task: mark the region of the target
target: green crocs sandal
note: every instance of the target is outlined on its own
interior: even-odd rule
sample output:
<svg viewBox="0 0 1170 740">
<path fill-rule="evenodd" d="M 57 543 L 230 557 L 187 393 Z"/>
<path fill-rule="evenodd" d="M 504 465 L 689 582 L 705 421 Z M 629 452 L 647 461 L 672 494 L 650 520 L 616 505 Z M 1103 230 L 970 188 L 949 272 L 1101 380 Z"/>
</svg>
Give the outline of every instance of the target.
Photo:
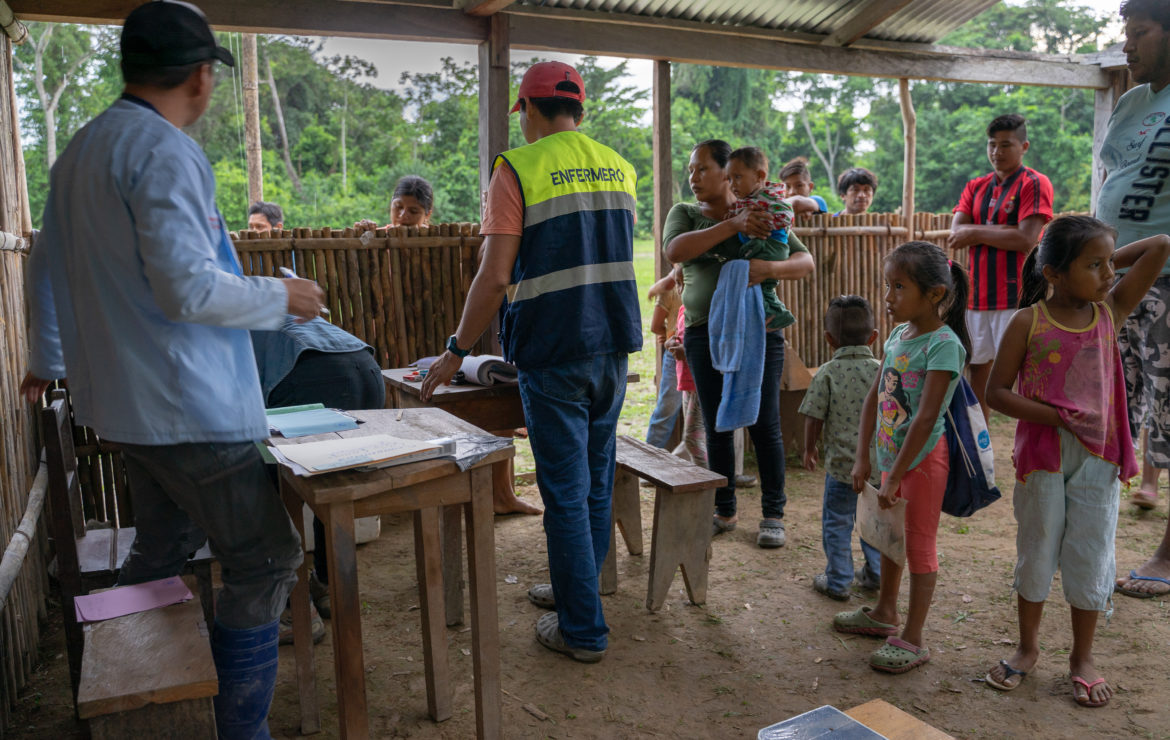
<svg viewBox="0 0 1170 740">
<path fill-rule="evenodd" d="M 930 658 L 929 648 L 915 646 L 899 638 L 891 636 L 887 638 L 886 643 L 872 654 L 869 659 L 870 666 L 876 670 L 889 673 L 898 674 L 904 673 L 928 662 Z"/>
<path fill-rule="evenodd" d="M 898 632 L 898 626 L 876 621 L 869 616 L 871 608 L 863 606 L 856 610 L 849 612 L 838 612 L 833 619 L 833 628 L 839 632 L 882 637 L 895 636 Z"/>
</svg>

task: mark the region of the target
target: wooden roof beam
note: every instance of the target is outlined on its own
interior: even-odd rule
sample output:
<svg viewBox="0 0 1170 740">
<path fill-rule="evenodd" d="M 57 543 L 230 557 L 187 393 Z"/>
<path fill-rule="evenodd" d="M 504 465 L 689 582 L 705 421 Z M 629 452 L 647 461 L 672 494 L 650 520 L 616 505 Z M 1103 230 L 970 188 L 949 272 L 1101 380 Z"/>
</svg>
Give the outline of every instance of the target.
<svg viewBox="0 0 1170 740">
<path fill-rule="evenodd" d="M 827 46 L 849 46 L 864 36 L 900 10 L 910 4 L 913 0 L 868 0 L 855 4 L 839 21 L 840 25 L 820 43 Z"/>
<path fill-rule="evenodd" d="M 216 30 L 279 34 L 338 36 L 478 44 L 488 36 L 487 19 L 466 14 L 460 10 L 417 5 L 379 4 L 338 0 L 195 0 Z M 8 4 L 20 20 L 121 25 L 124 19 L 143 0 L 9 0 Z"/>
<path fill-rule="evenodd" d="M 474 16 L 489 16 L 499 12 L 515 2 L 515 0 L 457 0 L 457 7 L 461 7 L 464 13 Z"/>
</svg>

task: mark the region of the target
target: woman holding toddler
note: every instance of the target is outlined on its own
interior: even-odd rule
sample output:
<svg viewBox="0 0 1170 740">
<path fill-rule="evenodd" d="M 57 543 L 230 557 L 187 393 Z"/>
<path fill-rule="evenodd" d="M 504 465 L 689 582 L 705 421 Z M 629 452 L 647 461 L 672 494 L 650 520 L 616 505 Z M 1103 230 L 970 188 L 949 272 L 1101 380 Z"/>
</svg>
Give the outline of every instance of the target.
<svg viewBox="0 0 1170 740">
<path fill-rule="evenodd" d="M 684 349 L 694 380 L 706 429 L 709 469 L 726 477 L 730 484 L 717 489 L 712 531 L 715 535 L 735 529 L 738 523 L 735 488 L 734 430 L 717 431 L 716 419 L 724 393 L 724 378 L 713 366 L 708 320 L 721 271 L 732 261 L 744 258 L 740 233 L 750 238 L 749 243 L 772 236 L 773 220 L 767 210 L 751 208 L 735 209 L 736 201 L 727 172 L 732 150 L 723 140 L 707 140 L 695 146 L 688 165 L 690 185 L 697 202 L 676 204 L 668 214 L 663 235 L 664 251 L 672 263 L 683 263 L 685 322 Z M 756 541 L 760 547 L 782 547 L 786 540 L 783 518 L 786 498 L 784 491 L 785 466 L 779 416 L 779 397 L 784 358 L 784 340 L 781 330 L 796 320 L 775 295 L 775 280 L 798 280 L 812 273 L 815 264 L 805 245 L 789 233 L 787 258 L 776 260 L 750 258 L 747 268 L 747 286 L 763 286 L 763 380 L 759 395 L 759 417 L 747 427 L 756 451 L 759 470 L 763 516 Z"/>
</svg>

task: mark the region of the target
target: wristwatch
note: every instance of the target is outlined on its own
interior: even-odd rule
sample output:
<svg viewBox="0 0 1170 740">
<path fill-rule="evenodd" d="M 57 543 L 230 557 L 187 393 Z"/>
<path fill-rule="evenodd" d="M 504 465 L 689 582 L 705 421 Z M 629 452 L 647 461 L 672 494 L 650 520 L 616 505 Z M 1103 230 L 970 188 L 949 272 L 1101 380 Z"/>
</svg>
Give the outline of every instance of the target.
<svg viewBox="0 0 1170 740">
<path fill-rule="evenodd" d="M 467 357 L 470 352 L 470 349 L 465 350 L 458 347 L 456 340 L 456 335 L 453 334 L 447 339 L 446 350 L 450 352 L 458 357 L 463 358 Z"/>
</svg>

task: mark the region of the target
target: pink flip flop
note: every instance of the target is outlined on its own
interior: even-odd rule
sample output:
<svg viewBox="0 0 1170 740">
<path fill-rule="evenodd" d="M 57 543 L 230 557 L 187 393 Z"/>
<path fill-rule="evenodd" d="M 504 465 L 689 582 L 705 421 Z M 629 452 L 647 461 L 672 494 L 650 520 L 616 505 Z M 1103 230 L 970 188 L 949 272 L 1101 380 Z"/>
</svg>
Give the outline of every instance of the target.
<svg viewBox="0 0 1170 740">
<path fill-rule="evenodd" d="M 1103 676 L 1090 683 L 1080 676 L 1072 676 L 1071 679 L 1074 685 L 1078 684 L 1085 688 L 1086 695 L 1084 700 L 1077 696 L 1074 686 L 1073 697 L 1077 704 L 1084 707 L 1096 708 L 1105 706 L 1109 700 L 1094 702 L 1091 699 L 1091 689 L 1107 682 Z"/>
</svg>

